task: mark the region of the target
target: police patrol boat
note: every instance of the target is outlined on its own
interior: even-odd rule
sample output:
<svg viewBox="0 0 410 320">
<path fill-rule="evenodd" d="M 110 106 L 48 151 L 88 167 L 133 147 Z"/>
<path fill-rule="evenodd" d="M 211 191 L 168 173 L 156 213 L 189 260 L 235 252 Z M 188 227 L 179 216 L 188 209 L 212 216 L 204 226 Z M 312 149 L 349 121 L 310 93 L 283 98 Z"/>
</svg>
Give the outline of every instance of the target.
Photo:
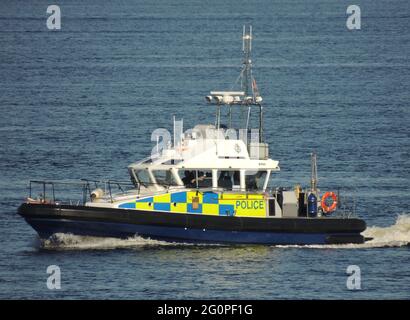
<svg viewBox="0 0 410 320">
<path fill-rule="evenodd" d="M 316 155 L 312 153 L 310 186 L 303 189 L 299 185 L 294 188 L 273 187 L 269 185 L 270 176 L 280 171 L 279 161 L 269 158 L 269 148 L 263 137 L 263 113 L 262 100 L 252 73 L 251 51 L 252 27 L 243 28 L 243 67 L 240 78 L 241 91 L 212 91 L 205 99 L 216 106 L 215 124 L 198 124 L 191 130 L 183 132 L 182 123 L 174 121 L 174 141 L 161 149 L 157 142 L 157 152 L 144 160 L 128 165 L 131 182 L 83 180 L 79 182 L 82 192 L 82 199 L 77 202 L 67 202 L 56 196 L 56 189 L 73 183 L 50 181 L 30 181 L 30 195 L 17 211 L 37 232 L 41 238 L 47 238 L 56 233 L 67 233 L 79 235 L 126 238 L 134 235 L 154 239 L 188 242 L 213 243 L 286 244 L 324 244 L 363 243 L 366 239 L 360 234 L 367 227 L 364 221 L 355 217 L 347 201 L 341 202 L 339 193 L 330 191 L 322 193 L 317 186 L 317 166 Z M 36 199 L 31 196 L 36 186 L 41 188 L 41 194 Z M 242 119 L 239 132 L 234 129 L 234 121 Z M 251 128 L 254 112 L 258 129 Z M 227 124 L 222 124 L 223 114 L 227 116 Z M 72 195 L 66 191 L 65 196 Z"/>
</svg>

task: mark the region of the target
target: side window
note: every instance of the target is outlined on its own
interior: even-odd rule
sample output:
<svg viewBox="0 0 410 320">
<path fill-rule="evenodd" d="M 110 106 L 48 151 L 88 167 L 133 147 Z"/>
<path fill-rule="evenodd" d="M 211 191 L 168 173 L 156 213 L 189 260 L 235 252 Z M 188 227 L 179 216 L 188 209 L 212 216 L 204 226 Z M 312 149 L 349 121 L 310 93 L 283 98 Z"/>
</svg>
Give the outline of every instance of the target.
<svg viewBox="0 0 410 320">
<path fill-rule="evenodd" d="M 179 170 L 178 173 L 184 185 L 184 186 L 189 188 L 194 187 L 195 181 L 195 171 L 191 170 Z"/>
<path fill-rule="evenodd" d="M 249 190 L 262 190 L 266 178 L 267 172 L 268 171 L 259 171 L 255 174 L 246 174 L 245 179 L 246 189 Z"/>
<path fill-rule="evenodd" d="M 151 182 L 149 175 L 147 170 L 137 170 L 136 169 L 135 174 L 138 180 L 138 182 L 142 184 L 143 185 L 149 185 Z"/>
<path fill-rule="evenodd" d="M 238 171 L 221 171 L 219 172 L 218 181 L 218 187 L 220 187 L 227 190 L 231 190 L 240 188 L 240 172 Z"/>
<path fill-rule="evenodd" d="M 179 172 L 180 178 L 181 176 L 182 181 L 187 188 L 196 188 L 197 186 L 200 188 L 205 188 L 212 187 L 212 172 L 210 171 L 188 170 L 180 170 Z"/>
<path fill-rule="evenodd" d="M 212 172 L 210 171 L 198 171 L 198 186 L 204 188 L 208 188 L 212 187 Z"/>
<path fill-rule="evenodd" d="M 176 182 L 170 170 L 153 170 L 153 174 L 158 184 L 169 185 L 176 185 Z"/>
</svg>

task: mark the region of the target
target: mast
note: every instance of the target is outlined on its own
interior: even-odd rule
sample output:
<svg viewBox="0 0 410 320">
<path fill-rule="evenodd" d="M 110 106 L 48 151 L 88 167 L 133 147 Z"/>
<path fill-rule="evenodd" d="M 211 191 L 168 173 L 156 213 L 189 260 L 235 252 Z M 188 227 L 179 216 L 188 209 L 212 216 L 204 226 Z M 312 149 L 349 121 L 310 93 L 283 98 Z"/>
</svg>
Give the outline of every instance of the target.
<svg viewBox="0 0 410 320">
<path fill-rule="evenodd" d="M 243 58 L 243 67 L 241 75 L 242 75 L 241 80 L 241 84 L 242 90 L 245 94 L 245 99 L 248 99 L 248 97 L 252 96 L 252 100 L 254 99 L 251 70 L 252 66 L 251 56 L 252 44 L 252 25 L 247 28 L 244 24 L 243 29 L 243 37 L 242 35 L 243 43 L 243 49 L 242 47 L 244 57 Z"/>
<path fill-rule="evenodd" d="M 253 35 L 252 34 L 252 26 L 243 25 L 242 43 L 243 59 L 242 64 L 243 66 L 239 77 L 236 82 L 237 83 L 240 78 L 241 91 L 211 91 L 210 95 L 206 96 L 207 103 L 216 104 L 216 118 L 215 125 L 218 130 L 220 128 L 221 120 L 221 108 L 225 105 L 229 107 L 229 126 L 231 129 L 232 123 L 232 107 L 238 105 L 247 108 L 246 122 L 244 123 L 247 134 L 250 128 L 251 111 L 253 105 L 259 108 L 259 143 L 263 142 L 263 108 L 261 104 L 262 100 L 254 78 L 252 74 L 252 63 L 251 56 Z"/>
<path fill-rule="evenodd" d="M 263 108 L 260 103 L 262 100 L 257 87 L 256 82 L 252 74 L 252 62 L 251 58 L 252 44 L 253 35 L 252 34 L 252 26 L 250 25 L 247 27 L 245 24 L 243 27 L 243 48 L 242 46 L 243 54 L 243 68 L 241 74 L 241 86 L 245 96 L 244 101 L 248 106 L 248 112 L 246 124 L 246 129 L 248 129 L 250 118 L 251 105 L 257 105 L 259 108 L 259 142 L 263 142 Z"/>
</svg>

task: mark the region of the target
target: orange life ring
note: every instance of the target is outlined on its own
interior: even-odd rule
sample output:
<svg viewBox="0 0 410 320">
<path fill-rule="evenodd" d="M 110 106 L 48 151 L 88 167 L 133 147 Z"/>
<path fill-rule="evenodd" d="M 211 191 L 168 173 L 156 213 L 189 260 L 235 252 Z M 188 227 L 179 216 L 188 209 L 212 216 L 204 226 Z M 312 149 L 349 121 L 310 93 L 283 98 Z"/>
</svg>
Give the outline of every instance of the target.
<svg viewBox="0 0 410 320">
<path fill-rule="evenodd" d="M 324 212 L 327 213 L 333 212 L 336 209 L 338 201 L 336 194 L 333 192 L 327 191 L 323 196 L 321 200 L 321 206 Z M 326 200 L 330 197 L 331 197 L 333 201 L 331 205 L 329 206 L 326 204 Z"/>
</svg>

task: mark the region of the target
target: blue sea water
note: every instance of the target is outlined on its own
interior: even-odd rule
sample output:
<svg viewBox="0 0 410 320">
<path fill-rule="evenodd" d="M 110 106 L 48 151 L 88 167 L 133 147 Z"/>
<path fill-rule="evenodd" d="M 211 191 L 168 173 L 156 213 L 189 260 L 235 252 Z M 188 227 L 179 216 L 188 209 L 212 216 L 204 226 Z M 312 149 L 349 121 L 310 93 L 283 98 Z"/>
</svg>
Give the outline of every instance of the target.
<svg viewBox="0 0 410 320">
<path fill-rule="evenodd" d="M 343 0 L 287 1 L 258 0 L 254 1 L 181 0 L 133 1 L 80 0 L 59 2 L 62 18 L 61 31 L 48 31 L 46 25 L 48 1 L 23 1 L 1 0 L 0 8 L 0 299 L 45 298 L 89 299 L 94 298 L 149 299 L 191 298 L 322 299 L 410 299 L 410 243 L 410 3 L 405 0 L 358 0 L 362 15 L 362 30 L 351 31 L 346 28 L 346 8 L 352 3 Z M 179 245 L 137 238 L 125 240 L 86 238 L 64 235 L 41 244 L 34 232 L 15 212 L 27 194 L 28 179 L 127 178 L 127 165 L 150 154 L 152 148 L 151 133 L 156 128 L 172 129 L 172 116 L 183 118 L 185 127 L 214 120 L 214 110 L 205 104 L 203 97 L 211 90 L 231 87 L 241 70 L 242 26 L 251 22 L 254 32 L 253 52 L 254 74 L 264 99 L 266 141 L 270 143 L 270 156 L 280 161 L 281 172 L 274 176 L 274 183 L 289 186 L 299 183 L 308 185 L 310 172 L 310 151 L 318 152 L 319 185 L 323 190 L 336 186 L 354 190 L 359 216 L 367 221 L 369 229 L 364 233 L 376 239 L 365 245 L 292 247 Z M 62 290 L 49 290 L 46 285 L 48 265 L 57 265 L 61 268 Z M 346 268 L 357 264 L 361 270 L 361 290 L 348 290 Z"/>
</svg>

